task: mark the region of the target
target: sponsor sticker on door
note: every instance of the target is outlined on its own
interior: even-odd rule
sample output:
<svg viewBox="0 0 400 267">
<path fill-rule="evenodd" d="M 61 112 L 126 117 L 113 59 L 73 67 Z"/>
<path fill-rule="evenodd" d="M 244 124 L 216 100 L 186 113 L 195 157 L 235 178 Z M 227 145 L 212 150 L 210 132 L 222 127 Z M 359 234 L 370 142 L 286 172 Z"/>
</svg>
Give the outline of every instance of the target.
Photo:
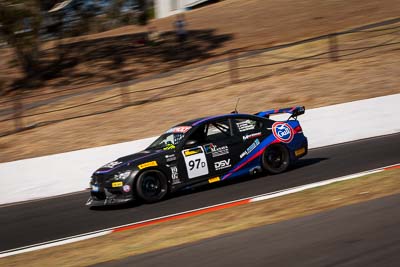
<svg viewBox="0 0 400 267">
<path fill-rule="evenodd" d="M 240 154 L 240 158 L 242 158 L 250 154 L 260 143 L 259 139 L 256 139 L 247 149 Z"/>
<path fill-rule="evenodd" d="M 243 136 L 243 139 L 244 141 L 249 139 L 253 139 L 257 137 L 259 137 L 263 134 L 260 132 L 256 132 L 258 133 L 247 134 Z"/>
<path fill-rule="evenodd" d="M 203 153 L 203 150 L 199 148 L 192 148 L 194 149 L 190 149 L 184 150 L 184 156 L 186 156 L 186 157 L 194 155 L 199 153 Z"/>
<path fill-rule="evenodd" d="M 232 160 L 230 159 L 226 159 L 228 160 L 223 160 L 216 162 L 214 162 L 214 166 L 216 171 L 223 169 L 225 169 L 231 167 L 230 161 Z"/>
<path fill-rule="evenodd" d="M 218 157 L 220 156 L 229 154 L 229 150 L 228 146 L 218 146 L 211 143 L 209 144 L 204 145 L 204 150 L 206 154 L 210 154 L 211 152 L 213 159 L 214 157 Z"/>
</svg>

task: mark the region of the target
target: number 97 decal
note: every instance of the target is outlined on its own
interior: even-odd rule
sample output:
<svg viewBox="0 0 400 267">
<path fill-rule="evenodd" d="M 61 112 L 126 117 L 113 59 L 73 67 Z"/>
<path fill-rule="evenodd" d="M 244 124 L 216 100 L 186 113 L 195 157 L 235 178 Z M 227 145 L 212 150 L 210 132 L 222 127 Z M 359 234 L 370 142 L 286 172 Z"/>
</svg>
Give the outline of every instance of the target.
<svg viewBox="0 0 400 267">
<path fill-rule="evenodd" d="M 200 159 L 198 158 L 199 159 L 191 160 L 189 161 L 188 164 L 190 168 L 190 172 L 191 171 L 196 168 L 197 169 L 204 168 L 206 165 L 206 163 Z"/>
<path fill-rule="evenodd" d="M 209 174 L 206 158 L 204 151 L 202 147 L 195 147 L 197 148 L 186 149 L 188 150 L 183 150 L 182 153 L 184 157 L 187 171 L 188 175 L 188 178 L 193 178 Z"/>
</svg>

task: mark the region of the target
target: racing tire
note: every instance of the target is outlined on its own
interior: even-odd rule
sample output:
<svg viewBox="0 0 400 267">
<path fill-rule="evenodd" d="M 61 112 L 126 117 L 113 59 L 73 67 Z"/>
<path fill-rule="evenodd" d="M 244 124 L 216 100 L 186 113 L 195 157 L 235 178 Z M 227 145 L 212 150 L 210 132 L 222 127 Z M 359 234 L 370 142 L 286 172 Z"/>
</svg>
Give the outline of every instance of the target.
<svg viewBox="0 0 400 267">
<path fill-rule="evenodd" d="M 168 192 L 168 184 L 166 176 L 160 171 L 156 170 L 147 170 L 140 174 L 136 182 L 136 192 L 139 198 L 148 203 L 153 203 L 159 201 L 165 197 Z"/>
<path fill-rule="evenodd" d="M 267 171 L 272 174 L 276 174 L 281 173 L 287 170 L 290 164 L 290 155 L 288 150 L 284 145 L 280 144 L 276 144 L 269 147 L 264 151 L 262 158 L 262 162 L 263 168 Z"/>
</svg>

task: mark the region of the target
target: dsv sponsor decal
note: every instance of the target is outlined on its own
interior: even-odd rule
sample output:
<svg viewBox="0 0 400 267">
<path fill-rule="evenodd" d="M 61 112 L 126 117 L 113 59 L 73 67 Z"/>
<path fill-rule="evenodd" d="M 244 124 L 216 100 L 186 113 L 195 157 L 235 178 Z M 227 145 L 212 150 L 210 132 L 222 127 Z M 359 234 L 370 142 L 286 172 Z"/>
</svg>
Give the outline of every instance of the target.
<svg viewBox="0 0 400 267">
<path fill-rule="evenodd" d="M 230 161 L 232 160 L 230 159 L 226 159 L 228 160 L 222 160 L 214 163 L 215 170 L 219 170 L 231 167 Z"/>
<path fill-rule="evenodd" d="M 272 126 L 272 132 L 276 139 L 282 142 L 287 143 L 291 142 L 293 140 L 294 134 L 293 130 L 289 124 L 282 122 L 275 122 Z"/>
</svg>

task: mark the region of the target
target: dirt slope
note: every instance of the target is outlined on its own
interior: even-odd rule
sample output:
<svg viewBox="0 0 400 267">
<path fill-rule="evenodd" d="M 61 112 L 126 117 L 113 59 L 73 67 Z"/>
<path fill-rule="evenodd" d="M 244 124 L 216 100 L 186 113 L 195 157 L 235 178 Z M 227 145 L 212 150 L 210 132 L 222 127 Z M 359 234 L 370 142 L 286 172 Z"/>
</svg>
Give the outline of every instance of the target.
<svg viewBox="0 0 400 267">
<path fill-rule="evenodd" d="M 191 93 L 201 90 L 194 95 L 184 95 L 172 98 L 161 99 L 170 89 L 145 94 L 151 101 L 144 104 L 104 114 L 76 119 L 42 127 L 0 138 L 0 162 L 56 153 L 132 140 L 156 135 L 173 124 L 192 118 L 231 111 L 238 96 L 242 97 L 240 108 L 242 112 L 255 112 L 264 109 L 299 104 L 305 105 L 309 108 L 400 92 L 400 64 L 398 39 L 399 31 L 395 30 L 367 34 L 373 39 L 361 39 L 357 36 L 349 37 L 343 46 L 343 40 L 339 39 L 339 47 L 347 49 L 369 45 L 385 44 L 390 41 L 390 45 L 362 51 L 351 57 L 345 56 L 336 62 L 323 58 L 296 64 L 291 63 L 240 72 L 242 83 L 230 85 L 229 76 L 180 86 L 173 90 Z M 386 19 L 398 15 L 400 1 L 389 0 L 381 1 L 335 1 L 253 0 L 249 1 L 227 0 L 219 3 L 186 13 L 189 29 L 195 33 L 190 44 L 196 53 L 189 49 L 183 58 L 175 53 L 173 39 L 164 48 L 137 47 L 131 43 L 133 34 L 145 29 L 132 26 L 88 37 L 80 41 L 68 40 L 76 53 L 72 54 L 77 63 L 52 80 L 45 81 L 44 86 L 26 95 L 37 94 L 70 86 L 74 87 L 89 84 L 93 87 L 140 76 L 139 71 L 163 71 L 188 62 L 205 61 L 222 52 L 232 48 L 246 46 L 261 47 L 336 31 Z M 327 50 L 327 43 L 305 45 L 292 51 L 279 51 L 274 54 L 267 54 L 265 58 L 255 57 L 266 62 L 272 59 L 304 55 L 318 49 Z M 196 74 L 190 73 L 152 81 L 137 88 L 144 88 L 181 79 L 187 79 Z M 161 30 L 170 30 L 173 17 L 151 22 Z M 118 68 L 108 66 L 115 60 L 115 53 L 123 51 L 123 64 Z M 88 101 L 85 95 L 58 104 L 57 109 L 74 101 Z M 209 85 L 220 83 L 222 87 L 217 90 L 209 89 Z M 0 124 L 0 128 L 6 129 L 15 127 L 10 123 Z M 8 77 L 6 72 L 0 66 L 0 74 Z M 253 63 L 246 59 L 241 65 Z M 99 104 L 102 108 L 109 104 Z M 31 122 L 39 119 L 34 117 Z"/>
</svg>

